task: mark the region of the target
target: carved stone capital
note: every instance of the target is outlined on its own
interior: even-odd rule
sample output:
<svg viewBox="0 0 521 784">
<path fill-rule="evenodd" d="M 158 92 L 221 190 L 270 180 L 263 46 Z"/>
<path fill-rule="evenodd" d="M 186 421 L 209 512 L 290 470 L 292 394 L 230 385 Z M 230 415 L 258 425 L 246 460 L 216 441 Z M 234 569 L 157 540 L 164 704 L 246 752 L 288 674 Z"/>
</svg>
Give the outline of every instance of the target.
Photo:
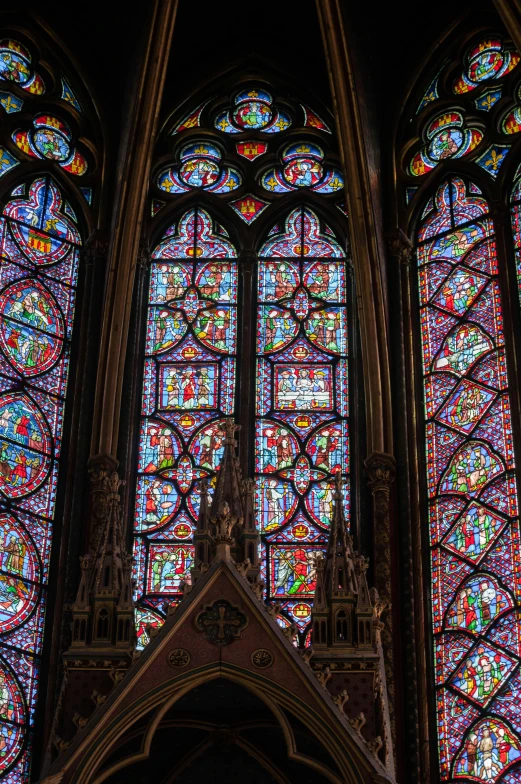
<svg viewBox="0 0 521 784">
<path fill-rule="evenodd" d="M 369 485 L 374 494 L 381 492 L 385 493 L 389 496 L 391 487 L 395 478 L 395 470 L 396 464 L 393 456 L 385 453 L 373 452 L 365 461 L 365 465 L 369 479 Z"/>
<path fill-rule="evenodd" d="M 240 263 L 239 268 L 240 272 L 244 275 L 252 275 L 255 269 L 257 257 L 255 251 L 250 249 L 245 249 L 241 252 L 240 259 Z"/>
<path fill-rule="evenodd" d="M 404 232 L 401 229 L 397 228 L 395 230 L 387 234 L 386 239 L 391 255 L 397 260 L 399 264 L 406 266 L 410 266 L 414 252 L 414 248 L 412 243 Z"/>
<path fill-rule="evenodd" d="M 96 229 L 90 236 L 82 249 L 82 257 L 86 266 L 91 266 L 100 263 L 105 263 L 108 253 L 109 243 L 108 239 L 104 233 Z"/>
<path fill-rule="evenodd" d="M 150 248 L 148 238 L 143 238 L 139 245 L 136 262 L 138 271 L 142 275 L 146 274 L 150 260 Z"/>
</svg>

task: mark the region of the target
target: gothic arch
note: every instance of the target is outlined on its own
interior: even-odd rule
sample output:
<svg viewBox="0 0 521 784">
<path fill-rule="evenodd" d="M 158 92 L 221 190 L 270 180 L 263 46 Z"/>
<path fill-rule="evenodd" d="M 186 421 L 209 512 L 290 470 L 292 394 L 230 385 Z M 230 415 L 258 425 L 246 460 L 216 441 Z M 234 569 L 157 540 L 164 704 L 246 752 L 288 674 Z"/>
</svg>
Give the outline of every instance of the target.
<svg viewBox="0 0 521 784">
<path fill-rule="evenodd" d="M 303 764 L 328 781 L 337 784 L 344 781 L 350 784 L 359 784 L 363 779 L 357 768 L 357 763 L 342 737 L 328 736 L 329 745 L 324 755 L 330 759 L 329 765 L 299 750 L 292 725 L 293 717 L 297 717 L 318 744 L 323 747 L 323 724 L 314 711 L 301 700 L 287 690 L 277 687 L 269 680 L 260 676 L 252 677 L 251 673 L 236 666 L 223 663 L 192 672 L 189 676 L 176 679 L 139 700 L 125 709 L 125 714 L 114 721 L 96 744 L 95 752 L 86 756 L 71 781 L 75 784 L 110 782 L 115 773 L 149 757 L 155 735 L 164 717 L 182 699 L 195 689 L 217 679 L 225 679 L 249 691 L 264 704 L 276 719 L 284 738 L 288 757 L 292 761 Z M 110 757 L 120 740 L 140 718 L 145 718 L 147 726 L 142 738 L 140 751 L 111 764 Z"/>
</svg>

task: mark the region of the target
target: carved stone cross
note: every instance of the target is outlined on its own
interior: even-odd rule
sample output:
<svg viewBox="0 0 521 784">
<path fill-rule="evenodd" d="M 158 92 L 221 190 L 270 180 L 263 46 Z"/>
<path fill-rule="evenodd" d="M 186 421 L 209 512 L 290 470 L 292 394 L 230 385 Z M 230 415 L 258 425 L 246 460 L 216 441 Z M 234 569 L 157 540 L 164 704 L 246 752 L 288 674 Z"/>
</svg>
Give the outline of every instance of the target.
<svg viewBox="0 0 521 784">
<path fill-rule="evenodd" d="M 226 645 L 239 637 L 248 624 L 248 619 L 237 607 L 224 599 L 219 599 L 212 604 L 205 606 L 203 610 L 197 617 L 195 621 L 195 627 L 205 635 L 206 639 L 215 644 Z"/>
</svg>

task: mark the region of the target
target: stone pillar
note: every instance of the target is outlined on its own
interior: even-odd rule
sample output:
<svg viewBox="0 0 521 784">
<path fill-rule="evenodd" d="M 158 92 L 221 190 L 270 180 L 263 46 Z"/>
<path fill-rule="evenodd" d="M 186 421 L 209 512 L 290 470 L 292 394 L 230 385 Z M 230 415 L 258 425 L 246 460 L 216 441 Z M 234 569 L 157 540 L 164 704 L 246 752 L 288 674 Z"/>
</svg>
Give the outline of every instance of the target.
<svg viewBox="0 0 521 784">
<path fill-rule="evenodd" d="M 403 697 L 403 745 L 406 750 L 404 763 L 411 782 L 430 783 L 430 752 L 427 655 L 425 633 L 425 590 L 422 545 L 422 522 L 420 492 L 420 459 L 416 425 L 416 413 L 418 409 L 416 375 L 415 347 L 413 337 L 412 298 L 411 287 L 415 273 L 413 244 L 401 229 L 397 228 L 386 237 L 393 262 L 392 281 L 398 326 L 393 337 L 396 369 L 395 388 L 403 416 L 397 424 L 396 433 L 397 453 L 399 457 L 397 484 L 398 503 L 397 508 L 396 538 L 398 543 L 397 557 L 401 566 L 395 582 L 400 598 L 400 621 L 411 632 L 406 639 L 400 639 L 400 669 L 404 674 L 402 691 Z"/>
<path fill-rule="evenodd" d="M 365 461 L 373 500 L 374 574 L 373 580 L 382 604 L 381 621 L 383 625 L 381 630 L 382 644 L 385 660 L 385 667 L 392 737 L 395 738 L 394 681 L 392 601 L 391 544 L 390 495 L 395 476 L 395 462 L 392 456 L 384 453 L 374 452 Z"/>
</svg>

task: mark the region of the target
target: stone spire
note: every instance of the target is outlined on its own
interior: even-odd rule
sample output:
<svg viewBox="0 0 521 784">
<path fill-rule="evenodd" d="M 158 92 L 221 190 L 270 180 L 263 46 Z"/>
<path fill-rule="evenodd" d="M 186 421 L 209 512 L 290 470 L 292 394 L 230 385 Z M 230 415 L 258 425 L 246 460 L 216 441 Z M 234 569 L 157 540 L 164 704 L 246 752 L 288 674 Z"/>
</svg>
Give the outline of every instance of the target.
<svg viewBox="0 0 521 784">
<path fill-rule="evenodd" d="M 337 472 L 335 482 L 335 489 L 333 493 L 334 509 L 326 557 L 317 564 L 317 582 L 313 612 L 313 650 L 324 649 L 352 648 L 355 646 L 372 648 L 372 617 L 373 611 L 366 579 L 367 560 L 354 551 L 352 538 L 348 532 L 344 511 L 342 479 L 341 472 Z"/>
<path fill-rule="evenodd" d="M 132 557 L 125 551 L 122 527 L 119 488 L 122 483 L 117 472 L 105 464 L 90 468 L 92 508 L 92 532 L 90 548 L 87 554 L 81 558 L 81 577 L 76 599 L 70 608 L 73 616 L 71 654 L 77 657 L 82 649 L 88 649 L 91 656 L 96 651 L 106 657 L 112 652 L 119 658 L 124 654 L 130 655 L 135 647 L 134 614 L 131 577 Z"/>
<path fill-rule="evenodd" d="M 212 521 L 216 520 L 220 515 L 225 504 L 227 504 L 231 515 L 242 523 L 244 516 L 241 493 L 241 471 L 235 453 L 237 442 L 235 438 L 235 432 L 240 430 L 240 426 L 235 424 L 232 418 L 225 420 L 223 427 L 225 438 L 224 452 L 217 478 L 210 514 Z"/>
<path fill-rule="evenodd" d="M 200 482 L 201 501 L 195 536 L 195 565 L 192 571 L 192 581 L 195 582 L 206 570 L 215 557 L 230 558 L 241 564 L 245 577 L 256 583 L 260 571 L 259 558 L 259 536 L 256 525 L 253 500 L 254 484 L 252 479 L 242 480 L 240 467 L 236 455 L 237 442 L 234 435 L 239 428 L 231 418 L 224 421 L 223 427 L 225 438 L 224 453 L 216 479 L 215 489 L 210 510 L 208 503 L 208 482 Z"/>
<path fill-rule="evenodd" d="M 352 538 L 348 532 L 344 511 L 344 502 L 341 473 L 337 472 L 335 483 L 333 516 L 326 555 L 317 565 L 317 579 L 314 606 L 312 612 L 312 655 L 311 666 L 319 680 L 323 681 L 342 711 L 347 715 L 353 727 L 387 766 L 392 766 L 389 717 L 387 703 L 385 674 L 380 636 L 381 624 L 378 619 L 382 609 L 376 590 L 369 591 L 367 580 L 368 559 L 354 551 Z M 366 688 L 370 680 L 371 688 Z"/>
</svg>

